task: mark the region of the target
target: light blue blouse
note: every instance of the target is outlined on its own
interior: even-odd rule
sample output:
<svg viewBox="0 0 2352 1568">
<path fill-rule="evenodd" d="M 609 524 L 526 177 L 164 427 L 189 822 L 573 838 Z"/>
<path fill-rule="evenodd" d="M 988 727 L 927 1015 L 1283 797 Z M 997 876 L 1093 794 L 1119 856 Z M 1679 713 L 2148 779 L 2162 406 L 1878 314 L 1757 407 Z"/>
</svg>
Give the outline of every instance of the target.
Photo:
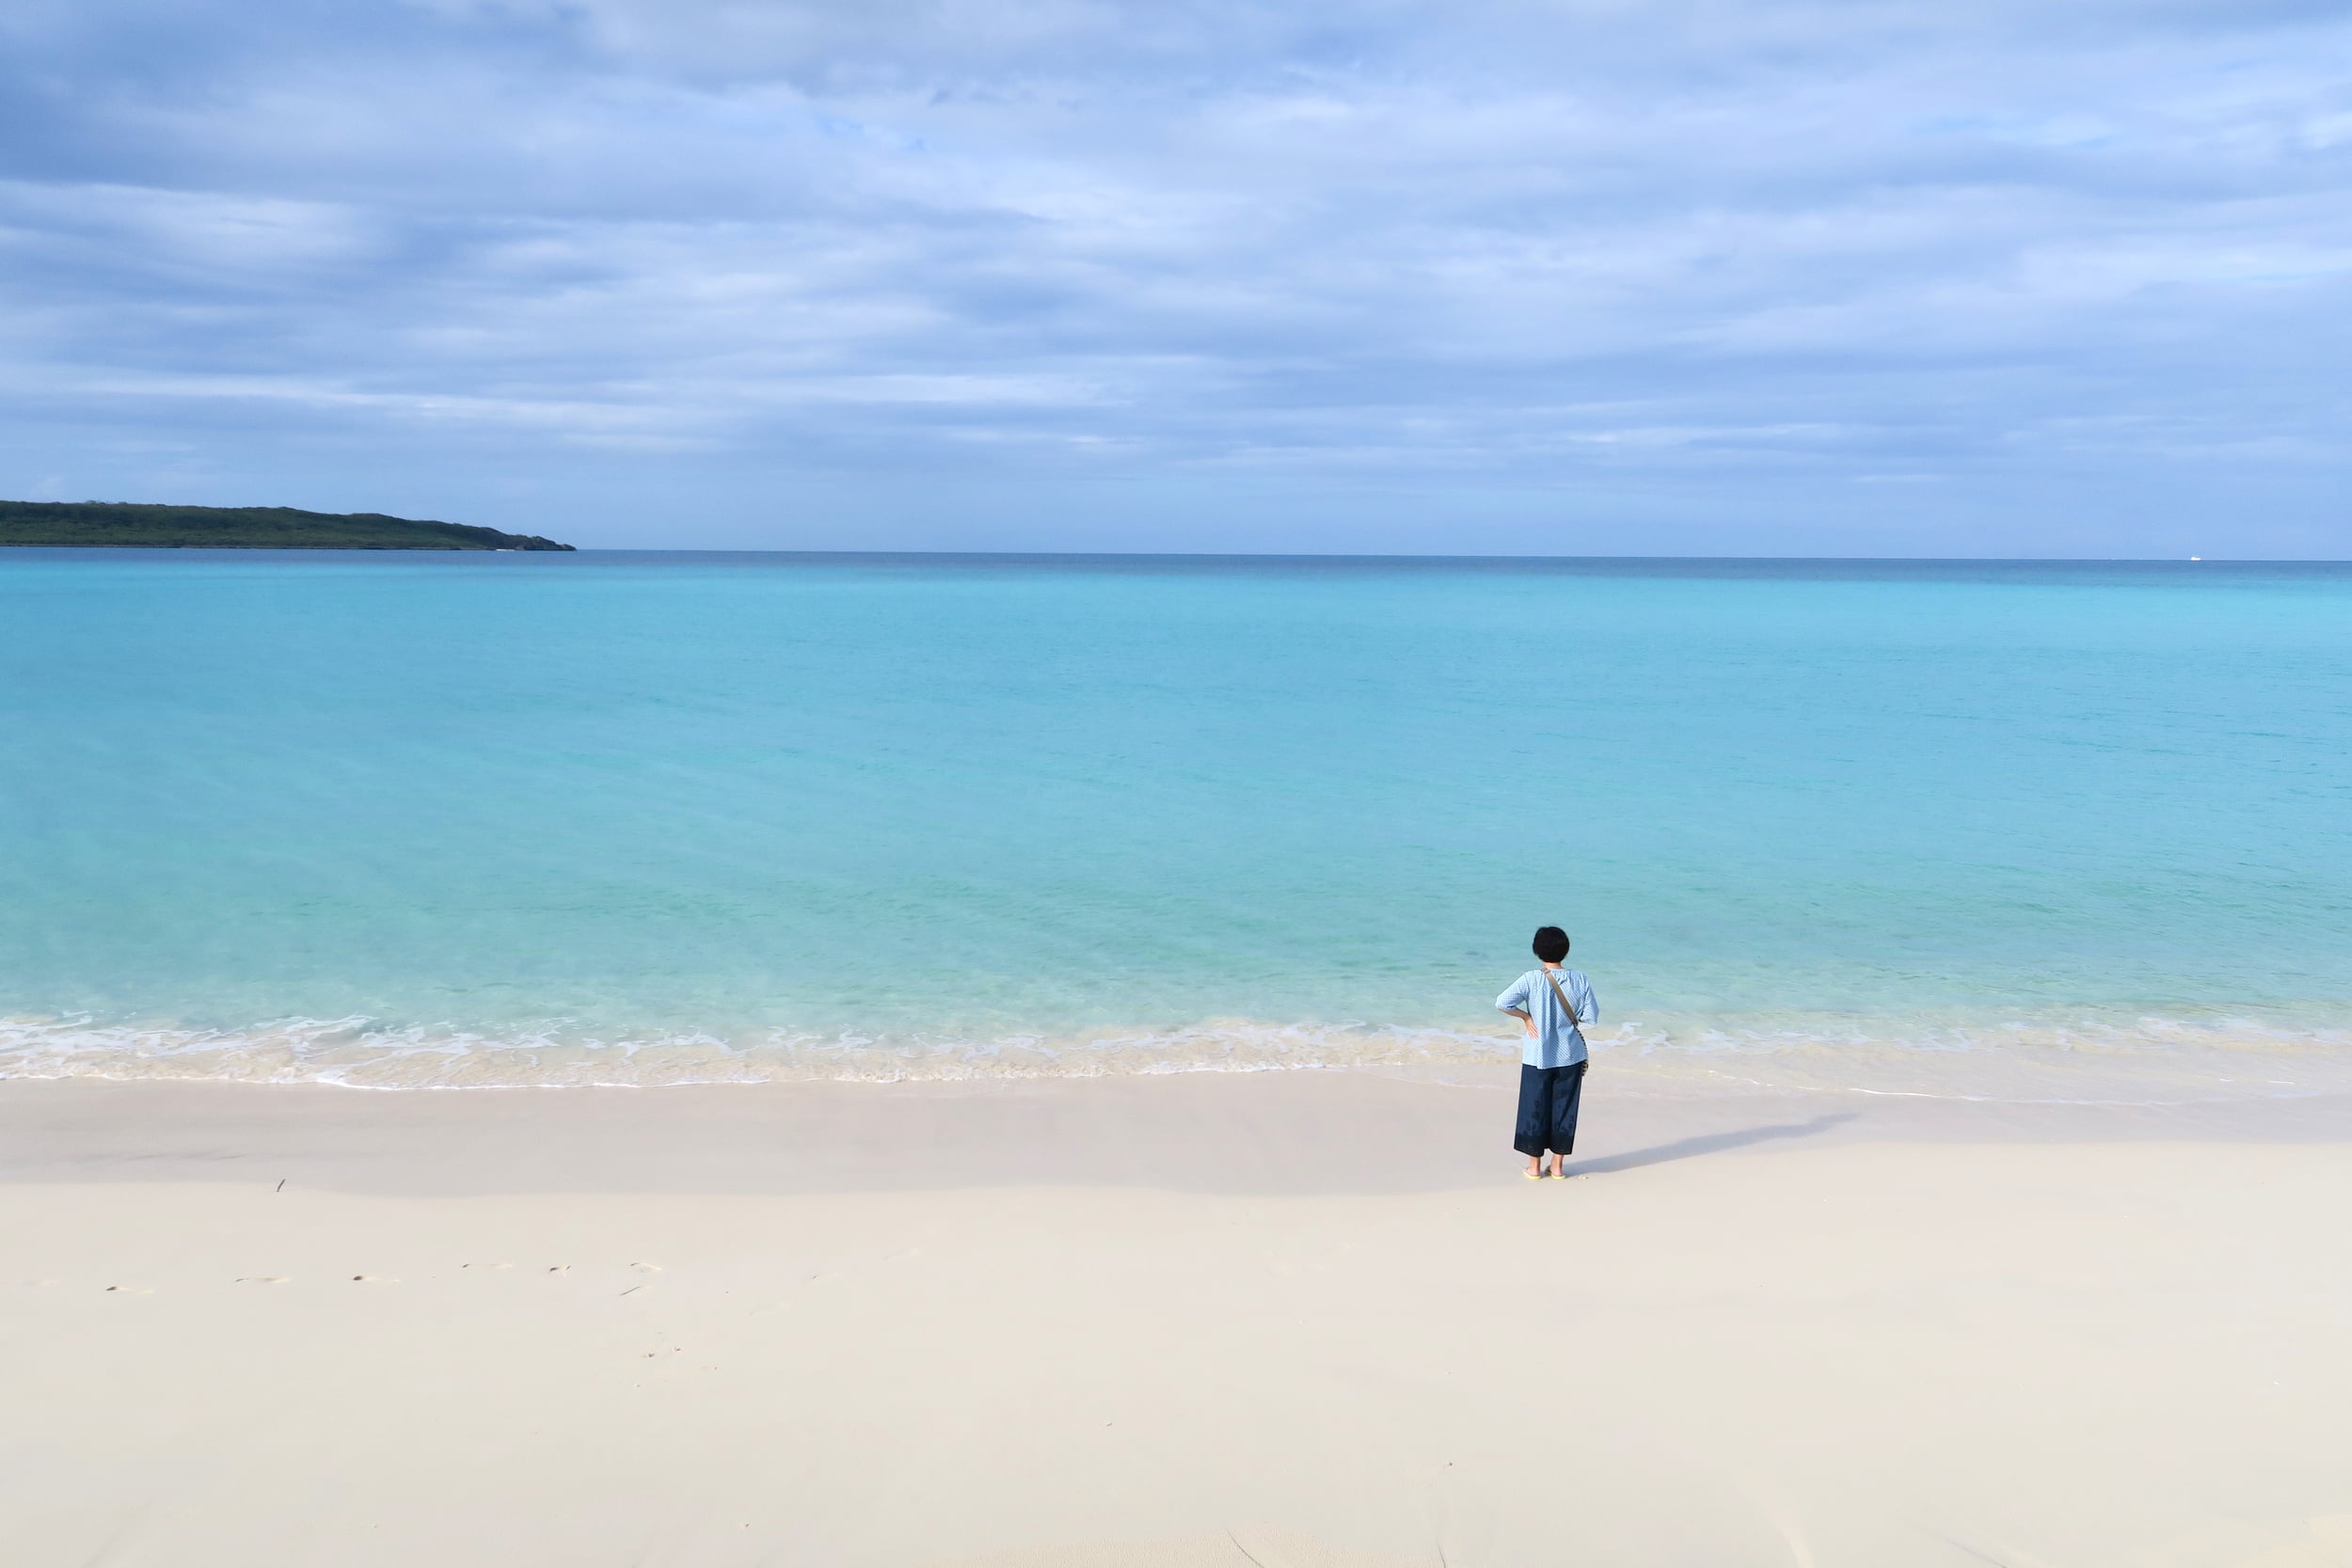
<svg viewBox="0 0 2352 1568">
<path fill-rule="evenodd" d="M 1587 977 L 1580 971 L 1562 969 L 1551 973 L 1573 1008 L 1573 1017 L 1564 1011 L 1540 968 L 1521 976 L 1497 999 L 1497 1010 L 1517 1008 L 1530 1014 L 1535 1024 L 1535 1035 L 1524 1040 L 1522 1059 L 1526 1065 L 1549 1069 L 1588 1060 L 1587 1046 L 1578 1025 L 1598 1022 L 1597 1003 Z"/>
</svg>

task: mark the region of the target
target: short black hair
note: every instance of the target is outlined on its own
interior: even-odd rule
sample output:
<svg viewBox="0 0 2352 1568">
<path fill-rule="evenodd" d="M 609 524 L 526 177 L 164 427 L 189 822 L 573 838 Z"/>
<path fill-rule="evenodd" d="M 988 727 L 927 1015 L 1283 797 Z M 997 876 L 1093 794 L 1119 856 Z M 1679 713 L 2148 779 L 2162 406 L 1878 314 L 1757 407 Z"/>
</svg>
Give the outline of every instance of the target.
<svg viewBox="0 0 2352 1568">
<path fill-rule="evenodd" d="M 1557 927 L 1546 926 L 1535 931 L 1532 945 L 1534 956 L 1545 963 L 1557 963 L 1565 958 L 1570 951 L 1570 939 L 1565 931 Z"/>
</svg>

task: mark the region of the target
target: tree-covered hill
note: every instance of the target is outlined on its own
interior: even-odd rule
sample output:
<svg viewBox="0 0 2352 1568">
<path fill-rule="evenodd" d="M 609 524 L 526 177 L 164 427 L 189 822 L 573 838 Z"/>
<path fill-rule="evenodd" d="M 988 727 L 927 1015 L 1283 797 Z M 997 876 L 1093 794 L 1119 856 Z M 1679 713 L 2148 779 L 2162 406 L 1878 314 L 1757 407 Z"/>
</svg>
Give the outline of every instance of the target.
<svg viewBox="0 0 2352 1568">
<path fill-rule="evenodd" d="M 222 508 L 181 505 L 94 502 L 0 501 L 0 546 L 59 547 L 101 546 L 159 548 L 292 548 L 565 551 L 575 547 L 538 536 L 512 534 L 483 527 L 368 514 L 328 515 L 280 507 Z"/>
</svg>

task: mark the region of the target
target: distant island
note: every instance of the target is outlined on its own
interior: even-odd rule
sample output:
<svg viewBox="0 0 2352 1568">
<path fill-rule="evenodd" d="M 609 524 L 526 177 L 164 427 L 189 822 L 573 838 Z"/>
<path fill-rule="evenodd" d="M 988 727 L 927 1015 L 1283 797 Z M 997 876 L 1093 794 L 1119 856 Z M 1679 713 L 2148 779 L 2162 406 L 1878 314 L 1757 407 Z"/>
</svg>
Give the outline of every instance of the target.
<svg viewBox="0 0 2352 1568">
<path fill-rule="evenodd" d="M 332 515 L 278 507 L 223 508 L 185 505 L 94 502 L 0 501 L 0 546 L 80 547 L 570 551 L 574 546 L 538 536 L 511 534 L 490 528 L 370 514 Z"/>
</svg>

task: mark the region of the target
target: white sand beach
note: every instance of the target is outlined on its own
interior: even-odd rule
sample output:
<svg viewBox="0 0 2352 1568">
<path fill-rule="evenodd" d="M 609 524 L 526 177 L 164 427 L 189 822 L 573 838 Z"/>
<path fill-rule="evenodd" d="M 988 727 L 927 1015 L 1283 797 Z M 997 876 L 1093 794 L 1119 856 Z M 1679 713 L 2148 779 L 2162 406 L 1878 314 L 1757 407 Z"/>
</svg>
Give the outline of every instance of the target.
<svg viewBox="0 0 2352 1568">
<path fill-rule="evenodd" d="M 167 1085 L 0 1083 L 0 1561 L 134 1568 L 605 1565 L 1370 1565 L 1538 1568 L 1552 1564 L 2288 1568 L 2352 1562 L 2352 1115 L 2338 1101 L 2140 1111 L 1864 1101 L 1616 1100 L 1596 1076 L 1578 1180 L 1527 1183 L 1507 1146 L 1507 1069 L 1470 1086 L 1330 1072 L 1025 1085 L 411 1094 Z"/>
</svg>

